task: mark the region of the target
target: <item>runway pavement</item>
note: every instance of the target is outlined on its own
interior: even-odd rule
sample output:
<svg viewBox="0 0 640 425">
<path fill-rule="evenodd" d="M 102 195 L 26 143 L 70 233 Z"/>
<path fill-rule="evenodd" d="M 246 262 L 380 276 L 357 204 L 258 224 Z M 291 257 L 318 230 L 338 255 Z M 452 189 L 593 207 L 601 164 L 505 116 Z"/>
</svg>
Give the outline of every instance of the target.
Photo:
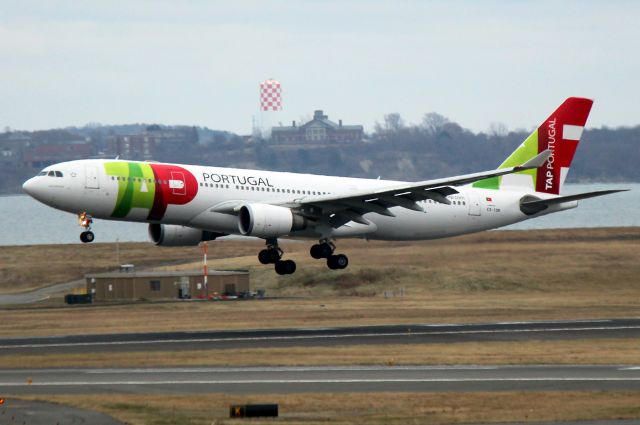
<svg viewBox="0 0 640 425">
<path fill-rule="evenodd" d="M 77 408 L 61 404 L 30 400 L 8 399 L 0 408 L 0 425 L 56 425 L 79 424 L 102 425 L 123 425 L 123 423 L 105 414 L 85 409 Z"/>
<path fill-rule="evenodd" d="M 640 366 L 578 366 L 556 365 L 521 366 L 364 366 L 203 368 L 56 369 L 0 370 L 0 387 L 9 395 L 63 393 L 78 394 L 116 392 L 139 393 L 186 393 L 219 392 L 240 394 L 326 392 L 427 392 L 514 391 L 633 390 L 640 391 Z"/>
<path fill-rule="evenodd" d="M 512 341 L 562 339 L 640 338 L 640 318 L 569 321 L 525 322 L 474 324 L 419 324 L 300 329 L 283 329 L 180 332 L 122 334 L 84 335 L 52 337 L 0 339 L 0 355 L 39 353 L 86 353 L 94 352 L 191 350 L 276 347 L 349 345 L 360 344 L 405 344 L 454 343 L 474 341 Z"/>
</svg>

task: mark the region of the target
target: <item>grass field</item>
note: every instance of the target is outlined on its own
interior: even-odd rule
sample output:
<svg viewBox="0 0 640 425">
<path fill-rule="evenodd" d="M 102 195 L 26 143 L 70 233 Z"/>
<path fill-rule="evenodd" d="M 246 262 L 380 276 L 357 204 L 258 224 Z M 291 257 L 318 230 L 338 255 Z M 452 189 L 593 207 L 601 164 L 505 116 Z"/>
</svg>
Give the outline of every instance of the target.
<svg viewBox="0 0 640 425">
<path fill-rule="evenodd" d="M 640 316 L 640 228 L 604 229 L 490 232 L 445 240 L 408 243 L 392 243 L 345 241 L 339 243 L 340 251 L 349 253 L 352 265 L 344 271 L 329 271 L 322 263 L 308 257 L 308 244 L 292 243 L 286 244 L 287 256 L 298 260 L 299 272 L 291 276 L 277 276 L 270 266 L 256 265 L 255 251 L 262 246 L 255 242 L 221 242 L 212 244 L 212 268 L 250 268 L 253 288 L 266 288 L 268 295 L 282 298 L 262 301 L 214 302 L 179 302 L 120 305 L 97 305 L 73 308 L 63 307 L 61 300 L 44 305 L 5 309 L 0 324 L 0 335 L 15 336 L 242 328 L 329 326 L 350 324 L 474 322 L 513 320 L 573 319 Z M 198 248 L 168 249 L 131 243 L 127 260 L 135 263 L 134 252 L 149 264 L 160 263 L 159 252 L 173 253 L 172 261 L 185 261 L 198 256 Z M 58 269 L 57 261 L 44 261 L 58 251 L 78 249 L 72 246 L 18 247 L 13 249 L 40 249 L 44 265 L 33 265 L 34 270 L 40 268 L 39 279 L 47 279 L 46 265 Z M 75 268 L 91 262 L 85 251 L 79 251 L 80 260 L 65 252 L 67 268 L 50 275 L 63 280 L 75 278 Z M 111 245 L 94 245 L 85 248 L 100 257 L 100 251 L 114 249 Z M 16 263 L 11 268 L 28 269 L 27 261 L 15 252 Z M 171 266 L 171 268 L 195 268 L 197 263 Z M 6 247 L 3 255 L 11 253 Z"/>
<path fill-rule="evenodd" d="M 236 396 L 224 394 L 175 395 L 169 396 L 124 394 L 62 396 L 58 395 L 41 396 L 36 399 L 50 400 L 96 410 L 111 414 L 121 420 L 134 425 L 150 425 L 271 424 L 276 423 L 299 424 L 418 424 L 442 424 L 496 422 L 563 421 L 587 419 L 631 419 L 640 417 L 639 392 L 496 392 L 492 393 L 371 393 L 305 394 Z M 247 420 L 229 419 L 229 406 L 233 404 L 260 403 L 279 403 L 280 419 Z"/>
<path fill-rule="evenodd" d="M 299 271 L 292 276 L 278 277 L 271 267 L 258 265 L 256 253 L 264 244 L 259 241 L 215 241 L 210 243 L 209 256 L 213 268 L 250 268 L 255 287 L 265 287 L 274 295 L 376 295 L 389 286 L 404 286 L 420 292 L 464 292 L 542 290 L 608 285 L 613 290 L 636 282 L 640 265 L 640 228 L 517 231 L 495 231 L 441 240 L 414 242 L 368 242 L 357 240 L 338 240 L 338 251 L 349 254 L 350 267 L 343 271 L 329 271 L 322 261 L 312 260 L 307 253 L 311 242 L 283 242 L 287 257 L 297 260 Z M 0 293 L 10 293 L 82 278 L 85 273 L 111 270 L 117 267 L 116 244 L 82 244 L 0 247 Z M 140 267 L 158 266 L 167 263 L 171 269 L 182 263 L 191 263 L 188 268 L 199 267 L 201 252 L 198 247 L 157 247 L 147 243 L 121 243 L 119 247 L 119 263 L 133 263 Z"/>
</svg>

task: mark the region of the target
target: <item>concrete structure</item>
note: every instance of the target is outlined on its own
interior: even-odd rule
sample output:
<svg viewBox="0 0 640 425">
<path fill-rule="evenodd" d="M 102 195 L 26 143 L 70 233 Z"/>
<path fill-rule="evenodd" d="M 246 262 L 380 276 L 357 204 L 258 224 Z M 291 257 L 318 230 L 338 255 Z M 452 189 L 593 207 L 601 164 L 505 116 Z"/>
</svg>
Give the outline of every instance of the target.
<svg viewBox="0 0 640 425">
<path fill-rule="evenodd" d="M 243 270 L 225 271 L 219 271 L 209 270 L 208 275 L 208 290 L 204 288 L 202 271 L 177 271 L 147 272 L 125 271 L 85 275 L 87 292 L 94 295 L 94 302 L 122 300 L 145 300 L 203 298 L 218 295 L 236 295 L 250 291 L 249 273 Z"/>
<path fill-rule="evenodd" d="M 362 141 L 364 136 L 363 126 L 359 125 L 343 125 L 342 120 L 337 123 L 329 120 L 327 115 L 324 115 L 322 110 L 316 110 L 312 120 L 302 125 L 298 126 L 293 121 L 292 126 L 288 126 L 272 127 L 271 140 L 277 144 L 301 144 L 324 143 L 350 143 Z"/>
</svg>

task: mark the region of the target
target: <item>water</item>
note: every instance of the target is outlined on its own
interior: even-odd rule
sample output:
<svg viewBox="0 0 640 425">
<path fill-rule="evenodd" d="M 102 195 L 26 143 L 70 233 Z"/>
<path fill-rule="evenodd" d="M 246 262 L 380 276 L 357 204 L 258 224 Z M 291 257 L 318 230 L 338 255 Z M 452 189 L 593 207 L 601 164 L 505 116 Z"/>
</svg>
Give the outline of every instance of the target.
<svg viewBox="0 0 640 425">
<path fill-rule="evenodd" d="M 627 188 L 632 191 L 581 201 L 578 208 L 527 221 L 504 228 L 507 229 L 533 229 L 556 228 L 640 226 L 640 184 L 611 184 L 567 185 L 567 194 L 600 190 Z M 82 229 L 78 226 L 76 217 L 72 214 L 59 211 L 44 205 L 25 195 L 16 195 L 0 197 L 1 220 L 0 225 L 0 245 L 13 245 L 79 243 L 79 235 Z M 109 242 L 148 241 L 147 224 L 119 222 L 104 220 L 95 220 L 93 227 L 98 242 Z"/>
</svg>

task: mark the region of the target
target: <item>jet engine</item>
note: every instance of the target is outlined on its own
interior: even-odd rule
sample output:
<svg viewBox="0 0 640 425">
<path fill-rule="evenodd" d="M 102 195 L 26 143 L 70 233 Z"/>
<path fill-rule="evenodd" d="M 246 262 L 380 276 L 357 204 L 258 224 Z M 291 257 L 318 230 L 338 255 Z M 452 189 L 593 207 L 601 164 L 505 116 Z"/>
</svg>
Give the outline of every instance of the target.
<svg viewBox="0 0 640 425">
<path fill-rule="evenodd" d="M 148 228 L 150 238 L 152 242 L 159 246 L 195 246 L 200 242 L 213 240 L 221 236 L 225 236 L 224 234 L 212 232 L 194 228 L 177 225 L 150 224 Z"/>
<path fill-rule="evenodd" d="M 291 209 L 283 207 L 266 204 L 253 203 L 242 206 L 238 215 L 238 226 L 241 234 L 247 236 L 254 236 L 262 238 L 267 238 L 287 235 L 292 231 L 301 230 L 305 229 L 307 225 L 307 220 L 303 217 L 293 213 Z"/>
</svg>

